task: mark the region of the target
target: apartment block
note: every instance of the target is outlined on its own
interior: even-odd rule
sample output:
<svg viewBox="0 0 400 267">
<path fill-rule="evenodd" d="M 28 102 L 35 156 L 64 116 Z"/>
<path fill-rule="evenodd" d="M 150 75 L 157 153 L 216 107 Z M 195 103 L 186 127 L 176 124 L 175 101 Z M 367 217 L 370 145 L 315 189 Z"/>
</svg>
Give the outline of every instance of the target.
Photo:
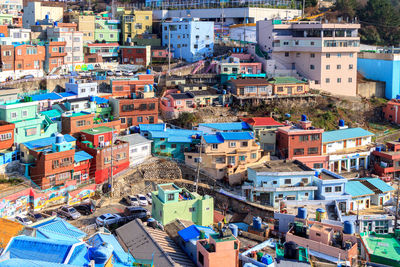
<svg viewBox="0 0 400 267">
<path fill-rule="evenodd" d="M 102 16 L 96 16 L 95 21 L 94 39 L 99 42 L 102 43 L 114 43 L 119 42 L 120 32 L 119 26 L 120 22 L 119 20 L 112 20 L 107 17 Z"/>
<path fill-rule="evenodd" d="M 29 2 L 23 7 L 24 11 L 22 17 L 23 27 L 29 30 L 31 26 L 36 24 L 36 22 L 41 22 L 45 20 L 49 20 L 62 22 L 64 13 L 65 4 L 60 2 L 49 2 L 40 1 L 36 2 Z"/>
<path fill-rule="evenodd" d="M 128 64 L 141 65 L 145 67 L 147 67 L 151 62 L 151 46 L 121 46 L 120 48 L 121 62 L 123 64 Z"/>
<path fill-rule="evenodd" d="M 107 62 L 118 61 L 118 57 L 119 45 L 118 43 L 94 43 L 92 44 L 88 44 L 84 47 L 85 61 L 85 62 L 90 63 Z M 93 60 L 93 59 L 101 58 L 101 60 Z M 90 58 L 87 61 L 86 58 Z"/>
<path fill-rule="evenodd" d="M 272 77 L 279 72 L 289 74 L 290 77 L 296 72 L 307 79 L 311 80 L 311 88 L 325 91 L 335 95 L 341 95 L 356 96 L 357 53 L 359 52 L 360 40 L 358 34 L 359 24 L 353 24 L 341 22 L 335 23 L 326 23 L 323 21 L 287 21 L 272 19 L 257 21 L 257 42 L 262 51 L 267 52 L 269 59 L 267 65 L 267 74 Z"/>
<path fill-rule="evenodd" d="M 95 39 L 95 33 L 94 35 L 95 29 L 95 15 L 86 14 L 80 15 L 79 15 L 71 19 L 71 22 L 77 23 L 78 27 L 78 31 L 83 33 L 83 42 L 86 43 L 94 43 Z"/>
<path fill-rule="evenodd" d="M 64 59 L 67 54 L 66 51 L 66 42 L 64 41 L 51 41 L 45 44 L 46 53 L 46 57 L 44 70 L 48 73 L 54 70 L 54 71 L 64 65 Z"/>
<path fill-rule="evenodd" d="M 189 62 L 195 62 L 212 55 L 214 48 L 214 22 L 201 21 L 197 18 L 174 18 L 172 21 L 162 22 L 162 45 L 166 47 L 170 45 L 174 58 L 181 58 Z"/>
<path fill-rule="evenodd" d="M 123 44 L 129 45 L 132 41 L 137 35 L 147 33 L 152 33 L 152 23 L 153 25 L 152 16 L 152 10 L 125 10 L 119 15 L 121 22 L 122 35 L 121 39 Z"/>
<path fill-rule="evenodd" d="M 153 86 L 154 82 L 154 75 L 148 74 L 138 74 L 131 78 L 123 78 L 111 79 L 110 83 L 113 97 L 128 97 L 128 98 L 132 97 L 132 94 L 137 92 L 144 91 L 144 87 L 147 85 L 148 86 Z"/>
</svg>

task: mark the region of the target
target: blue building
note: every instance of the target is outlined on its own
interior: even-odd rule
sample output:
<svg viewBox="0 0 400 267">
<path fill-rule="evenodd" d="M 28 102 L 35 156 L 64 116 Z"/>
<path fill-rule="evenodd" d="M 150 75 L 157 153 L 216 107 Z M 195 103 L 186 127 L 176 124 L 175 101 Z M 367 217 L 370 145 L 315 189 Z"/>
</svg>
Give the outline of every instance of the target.
<svg viewBox="0 0 400 267">
<path fill-rule="evenodd" d="M 189 62 L 195 62 L 213 55 L 214 43 L 214 22 L 201 21 L 197 18 L 175 18 L 170 21 L 162 23 L 162 45 L 166 46 L 170 45 L 171 52 L 175 58 L 181 58 Z"/>
<path fill-rule="evenodd" d="M 315 192 L 318 188 L 314 181 L 315 175 L 315 171 L 296 160 L 294 161 L 284 161 L 278 160 L 276 161 L 271 161 L 256 167 L 249 167 L 247 170 L 249 182 L 245 182 L 242 188 L 243 193 L 249 201 L 259 202 L 264 205 L 272 206 L 278 208 L 280 200 L 314 200 L 314 196 Z"/>
<path fill-rule="evenodd" d="M 379 53 L 363 52 L 358 54 L 357 69 L 365 78 L 384 82 L 386 83 L 385 92 L 385 98 L 390 99 L 395 98 L 397 94 L 400 94 L 400 54 L 384 53 Z"/>
</svg>

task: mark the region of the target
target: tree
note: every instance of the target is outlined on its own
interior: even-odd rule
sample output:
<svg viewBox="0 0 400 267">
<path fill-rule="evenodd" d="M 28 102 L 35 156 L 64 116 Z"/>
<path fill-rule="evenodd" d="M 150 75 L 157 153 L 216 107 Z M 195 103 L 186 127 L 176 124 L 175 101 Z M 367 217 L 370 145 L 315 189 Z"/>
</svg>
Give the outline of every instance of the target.
<svg viewBox="0 0 400 267">
<path fill-rule="evenodd" d="M 336 1 L 335 10 L 341 15 L 345 17 L 352 18 L 354 18 L 356 14 L 357 4 L 356 0 L 338 0 Z"/>
</svg>

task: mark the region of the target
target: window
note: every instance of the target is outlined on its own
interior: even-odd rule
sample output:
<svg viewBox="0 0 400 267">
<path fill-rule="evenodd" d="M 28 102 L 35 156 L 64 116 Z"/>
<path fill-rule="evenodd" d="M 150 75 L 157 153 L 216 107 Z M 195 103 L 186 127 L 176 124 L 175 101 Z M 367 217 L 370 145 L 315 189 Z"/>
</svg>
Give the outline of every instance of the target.
<svg viewBox="0 0 400 267">
<path fill-rule="evenodd" d="M 300 57 L 301 54 L 300 53 L 296 53 L 296 57 Z"/>
<path fill-rule="evenodd" d="M 12 137 L 12 133 L 4 133 L 6 134 L 1 134 L 0 137 L 0 141 L 10 140 Z"/>
<path fill-rule="evenodd" d="M 341 69 L 341 65 L 339 63 L 337 66 L 338 71 L 339 70 Z"/>
<path fill-rule="evenodd" d="M 351 57 L 352 58 L 354 54 L 353 53 L 349 53 L 349 57 Z"/>
<path fill-rule="evenodd" d="M 284 92 L 283 87 L 278 87 L 277 90 L 279 92 L 283 92 L 283 90 Z"/>
<path fill-rule="evenodd" d="M 310 65 L 310 69 L 313 70 L 315 69 L 315 66 L 314 65 Z"/>
<path fill-rule="evenodd" d="M 248 142 L 246 141 L 244 142 L 242 142 L 241 146 L 243 147 L 247 147 L 248 146 Z"/>
<path fill-rule="evenodd" d="M 312 148 L 308 148 L 308 154 L 318 154 L 318 147 L 310 147 Z"/>
<path fill-rule="evenodd" d="M 212 150 L 217 150 L 218 148 L 218 144 L 212 144 Z"/>
<path fill-rule="evenodd" d="M 171 148 L 176 148 L 178 146 L 175 144 L 171 144 Z"/>
<path fill-rule="evenodd" d="M 285 179 L 284 182 L 285 185 L 291 184 L 291 179 Z"/>
<path fill-rule="evenodd" d="M 22 116 L 23 118 L 28 116 L 28 111 L 24 110 L 22 112 Z"/>
<path fill-rule="evenodd" d="M 198 45 L 196 44 L 194 44 L 194 49 L 197 49 L 198 47 Z"/>
<path fill-rule="evenodd" d="M 337 78 L 337 83 L 341 83 L 341 78 Z"/>
<path fill-rule="evenodd" d="M 160 145 L 160 149 L 164 150 L 166 147 L 165 145 Z"/>
<path fill-rule="evenodd" d="M 85 126 L 85 120 L 80 120 L 76 122 L 76 126 L 79 127 Z"/>
<path fill-rule="evenodd" d="M 138 118 L 137 116 L 137 122 L 143 122 L 143 117 L 139 116 Z"/>
<path fill-rule="evenodd" d="M 246 156 L 239 156 L 239 161 L 245 161 L 246 160 Z"/>
<path fill-rule="evenodd" d="M 311 58 L 315 58 L 315 54 L 313 53 L 311 53 L 310 56 Z"/>
<path fill-rule="evenodd" d="M 351 83 L 352 83 L 352 78 L 348 78 L 348 82 Z"/>
<path fill-rule="evenodd" d="M 327 193 L 331 193 L 332 191 L 332 187 L 325 187 L 325 192 Z"/>
<path fill-rule="evenodd" d="M 252 159 L 256 159 L 257 157 L 257 153 L 251 153 L 251 157 Z"/>
<path fill-rule="evenodd" d="M 339 57 L 341 57 L 341 53 L 337 53 L 337 57 L 341 58 Z"/>
<path fill-rule="evenodd" d="M 235 164 L 235 157 L 233 156 L 228 156 L 228 163 L 231 164 Z"/>
<path fill-rule="evenodd" d="M 303 136 L 299 136 L 299 140 L 302 141 L 308 141 L 309 140 L 309 136 L 307 135 L 301 135 Z"/>
<path fill-rule="evenodd" d="M 29 128 L 31 129 L 26 129 L 26 136 L 32 136 L 37 134 L 37 128 Z"/>
<path fill-rule="evenodd" d="M 204 263 L 204 256 L 203 255 L 199 250 L 198 255 L 198 261 L 203 267 Z"/>
<path fill-rule="evenodd" d="M 189 210 L 189 212 L 195 212 L 195 207 L 190 207 Z"/>
<path fill-rule="evenodd" d="M 229 142 L 229 147 L 232 147 L 230 148 L 236 147 L 236 142 Z"/>
<path fill-rule="evenodd" d="M 289 57 L 289 52 L 285 52 L 285 57 Z"/>
<path fill-rule="evenodd" d="M 330 53 L 326 53 L 326 58 L 330 58 Z"/>
<path fill-rule="evenodd" d="M 312 134 L 311 136 L 311 140 L 314 141 L 321 139 L 319 138 L 321 137 L 317 134 Z"/>
<path fill-rule="evenodd" d="M 9 50 L 7 50 L 3 52 L 3 55 L 6 56 L 11 56 L 11 51 Z"/>
<path fill-rule="evenodd" d="M 168 194 L 168 199 L 169 201 L 173 201 L 175 198 L 174 194 Z"/>
<path fill-rule="evenodd" d="M 293 151 L 294 155 L 304 155 L 304 149 L 302 148 L 300 149 L 294 149 L 294 153 Z"/>
<path fill-rule="evenodd" d="M 120 118 L 121 124 L 125 124 L 126 122 L 126 118 L 122 118 L 124 117 Z"/>
<path fill-rule="evenodd" d="M 341 186 L 335 186 L 335 192 L 341 192 L 342 191 Z"/>
<path fill-rule="evenodd" d="M 349 64 L 349 69 L 352 70 L 353 68 L 353 64 Z"/>
<path fill-rule="evenodd" d="M 311 46 L 314 46 L 315 44 L 314 40 L 313 42 L 312 40 L 310 43 Z"/>
</svg>

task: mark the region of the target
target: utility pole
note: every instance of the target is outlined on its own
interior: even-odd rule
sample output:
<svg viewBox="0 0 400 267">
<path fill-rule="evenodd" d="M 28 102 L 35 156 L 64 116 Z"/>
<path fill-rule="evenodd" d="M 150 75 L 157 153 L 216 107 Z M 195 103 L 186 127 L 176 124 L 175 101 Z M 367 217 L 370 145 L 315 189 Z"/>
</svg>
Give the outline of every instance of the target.
<svg viewBox="0 0 400 267">
<path fill-rule="evenodd" d="M 197 167 L 196 178 L 195 186 L 195 190 L 196 194 L 198 190 L 198 186 L 200 171 L 200 165 L 202 160 L 201 156 L 202 150 L 202 144 L 200 140 L 199 149 L 199 155 Z"/>
<path fill-rule="evenodd" d="M 113 197 L 114 190 L 113 173 L 113 152 L 114 136 L 114 127 L 112 127 L 111 145 L 111 168 L 110 175 L 109 180 L 110 178 L 109 185 L 111 185 L 111 190 L 110 197 Z"/>
<path fill-rule="evenodd" d="M 398 224 L 399 207 L 399 196 L 400 192 L 399 194 L 400 188 L 400 180 L 398 177 L 397 182 L 397 188 L 396 199 L 395 216 L 395 224 L 394 228 L 396 231 Z M 393 172 L 393 179 L 395 179 L 395 172 Z"/>
<path fill-rule="evenodd" d="M 304 14 L 305 4 L 305 0 L 303 0 L 302 9 L 302 18 L 304 18 Z"/>
<path fill-rule="evenodd" d="M 170 74 L 170 68 L 171 54 L 170 39 L 171 35 L 170 37 L 170 26 L 172 25 L 168 25 L 168 77 Z"/>
</svg>

